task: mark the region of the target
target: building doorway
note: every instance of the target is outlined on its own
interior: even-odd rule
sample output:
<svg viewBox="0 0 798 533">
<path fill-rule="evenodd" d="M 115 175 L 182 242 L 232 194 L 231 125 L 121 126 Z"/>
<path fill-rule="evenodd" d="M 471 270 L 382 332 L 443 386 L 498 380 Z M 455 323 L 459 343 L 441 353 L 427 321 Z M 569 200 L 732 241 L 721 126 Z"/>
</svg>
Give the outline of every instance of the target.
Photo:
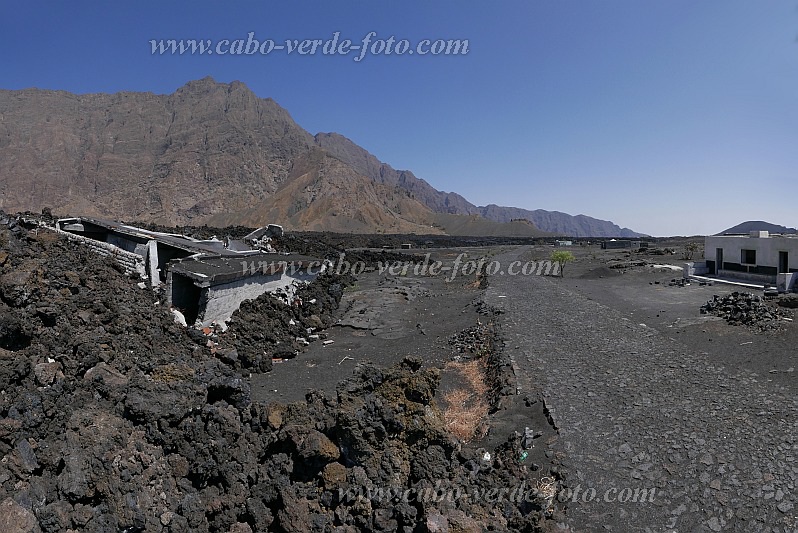
<svg viewBox="0 0 798 533">
<path fill-rule="evenodd" d="M 723 268 L 723 250 L 722 248 L 718 248 L 717 247 L 716 252 L 715 275 L 720 275 L 720 272 Z"/>
<path fill-rule="evenodd" d="M 199 302 L 201 295 L 201 290 L 188 278 L 172 272 L 171 295 L 171 305 L 183 313 L 188 325 L 192 326 L 199 316 Z"/>
<path fill-rule="evenodd" d="M 778 273 L 788 273 L 789 271 L 788 252 L 784 251 L 780 251 L 779 254 L 778 269 Z"/>
</svg>

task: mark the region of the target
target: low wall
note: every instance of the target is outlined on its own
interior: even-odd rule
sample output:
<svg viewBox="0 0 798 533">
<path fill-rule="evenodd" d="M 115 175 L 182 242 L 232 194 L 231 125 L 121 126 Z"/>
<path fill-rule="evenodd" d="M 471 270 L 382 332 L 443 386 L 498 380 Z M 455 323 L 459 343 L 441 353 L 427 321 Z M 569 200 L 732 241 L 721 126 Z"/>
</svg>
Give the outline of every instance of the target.
<svg viewBox="0 0 798 533">
<path fill-rule="evenodd" d="M 773 276 L 765 274 L 757 274 L 724 269 L 719 271 L 718 278 L 725 278 L 749 281 L 760 284 L 772 284 L 776 282 L 776 276 Z"/>
<path fill-rule="evenodd" d="M 121 265 L 127 275 L 139 274 L 144 279 L 148 278 L 145 266 L 145 261 L 144 257 L 134 253 L 123 250 L 111 244 L 75 234 L 58 229 L 42 226 L 44 228 L 64 236 L 71 241 L 79 243 L 85 246 L 98 255 L 106 257 L 111 257 Z"/>
<path fill-rule="evenodd" d="M 710 273 L 706 262 L 689 262 L 684 264 L 683 275 L 684 278 L 688 278 L 691 276 L 704 276 Z"/>
</svg>

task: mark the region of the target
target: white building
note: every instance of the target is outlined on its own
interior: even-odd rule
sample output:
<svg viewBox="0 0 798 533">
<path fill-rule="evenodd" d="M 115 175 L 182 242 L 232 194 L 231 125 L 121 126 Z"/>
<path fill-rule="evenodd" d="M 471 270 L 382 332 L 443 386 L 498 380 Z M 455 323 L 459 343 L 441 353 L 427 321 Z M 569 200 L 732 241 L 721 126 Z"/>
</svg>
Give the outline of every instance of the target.
<svg viewBox="0 0 798 533">
<path fill-rule="evenodd" d="M 798 279 L 798 235 L 784 235 L 770 234 L 766 231 L 755 231 L 747 235 L 728 235 L 706 236 L 705 241 L 705 260 L 708 274 L 717 276 L 751 281 L 761 283 L 775 284 L 783 291 L 792 290 L 796 279 Z"/>
</svg>

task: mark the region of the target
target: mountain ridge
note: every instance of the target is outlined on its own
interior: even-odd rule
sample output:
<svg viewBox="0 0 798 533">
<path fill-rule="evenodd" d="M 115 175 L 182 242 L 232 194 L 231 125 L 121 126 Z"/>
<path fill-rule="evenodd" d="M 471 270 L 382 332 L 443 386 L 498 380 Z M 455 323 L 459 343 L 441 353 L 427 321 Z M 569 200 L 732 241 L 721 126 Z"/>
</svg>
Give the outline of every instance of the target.
<svg viewBox="0 0 798 533">
<path fill-rule="evenodd" d="M 320 229 L 348 232 L 445 232 L 466 228 L 479 232 L 526 232 L 526 236 L 564 235 L 624 237 L 635 233 L 607 221 L 540 210 L 474 205 L 457 193 L 440 191 L 408 170 L 396 170 L 337 132 L 312 135 L 294 121 L 289 113 L 271 98 L 259 98 L 241 82 L 220 83 L 208 77 L 187 83 L 170 94 L 133 92 L 77 94 L 43 89 L 0 90 L 0 180 L 4 192 L 0 197 L 0 208 L 7 210 L 38 210 L 47 206 L 58 212 L 108 216 L 170 224 L 233 221 L 237 216 L 254 224 L 276 221 L 264 215 L 286 217 L 290 229 Z M 527 219 L 531 224 L 506 226 L 516 219 Z M 317 165 L 299 173 L 299 166 Z M 342 197 L 343 192 L 362 197 Z"/>
</svg>

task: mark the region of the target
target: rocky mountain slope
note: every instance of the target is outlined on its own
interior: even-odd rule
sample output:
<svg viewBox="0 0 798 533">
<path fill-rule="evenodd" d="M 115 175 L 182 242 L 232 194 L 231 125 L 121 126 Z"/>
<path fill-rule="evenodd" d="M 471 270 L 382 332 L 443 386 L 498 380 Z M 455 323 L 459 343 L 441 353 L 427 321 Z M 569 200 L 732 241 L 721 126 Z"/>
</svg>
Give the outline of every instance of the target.
<svg viewBox="0 0 798 533">
<path fill-rule="evenodd" d="M 198 220 L 218 212 L 248 208 L 255 200 L 274 193 L 288 177 L 292 160 L 311 149 L 314 138 L 293 122 L 287 112 L 270 99 L 259 99 L 241 83 L 219 84 L 208 78 L 189 83 L 171 95 L 132 93 L 77 95 L 53 91 L 30 90 L 0 92 L 0 174 L 5 192 L 0 203 L 5 210 L 39 209 L 48 205 L 60 212 L 95 214 L 175 223 Z"/>
<path fill-rule="evenodd" d="M 315 136 L 316 143 L 322 148 L 347 163 L 361 174 L 378 182 L 399 187 L 409 192 L 411 196 L 438 213 L 444 213 L 466 215 L 480 214 L 479 209 L 458 194 L 439 191 L 423 180 L 418 178 L 410 171 L 399 171 L 386 164 L 381 162 L 373 155 L 344 136 L 334 133 L 320 133 Z"/>
<path fill-rule="evenodd" d="M 81 214 L 168 224 L 241 223 L 255 225 L 278 220 L 290 229 L 398 233 L 451 233 L 471 230 L 476 235 L 542 236 L 543 231 L 578 236 L 630 236 L 614 224 L 583 217 L 494 206 L 477 207 L 458 194 L 439 191 L 408 171 L 396 170 L 344 137 L 331 132 L 313 136 L 295 123 L 286 110 L 270 99 L 260 99 L 239 81 L 226 84 L 207 78 L 187 83 L 170 96 L 147 93 L 83 94 L 44 90 L 0 91 L 0 208 L 9 211 L 52 209 L 58 213 Z M 514 219 L 525 219 L 532 224 L 507 224 Z"/>
<path fill-rule="evenodd" d="M 399 171 L 380 161 L 374 156 L 342 135 L 334 133 L 320 133 L 315 136 L 315 140 L 318 145 L 337 157 L 346 162 L 360 173 L 376 181 L 397 186 L 410 192 L 412 197 L 439 213 L 446 213 L 460 215 L 479 215 L 484 218 L 501 224 L 525 219 L 544 231 L 557 235 L 564 235 L 576 237 L 638 237 L 644 235 L 627 228 L 622 228 L 612 222 L 598 219 L 584 215 L 572 215 L 556 211 L 548 211 L 540 209 L 532 211 L 514 207 L 506 207 L 493 204 L 485 206 L 477 206 L 469 202 L 459 194 L 439 191 L 423 180 L 418 178 L 410 171 Z"/>
</svg>

